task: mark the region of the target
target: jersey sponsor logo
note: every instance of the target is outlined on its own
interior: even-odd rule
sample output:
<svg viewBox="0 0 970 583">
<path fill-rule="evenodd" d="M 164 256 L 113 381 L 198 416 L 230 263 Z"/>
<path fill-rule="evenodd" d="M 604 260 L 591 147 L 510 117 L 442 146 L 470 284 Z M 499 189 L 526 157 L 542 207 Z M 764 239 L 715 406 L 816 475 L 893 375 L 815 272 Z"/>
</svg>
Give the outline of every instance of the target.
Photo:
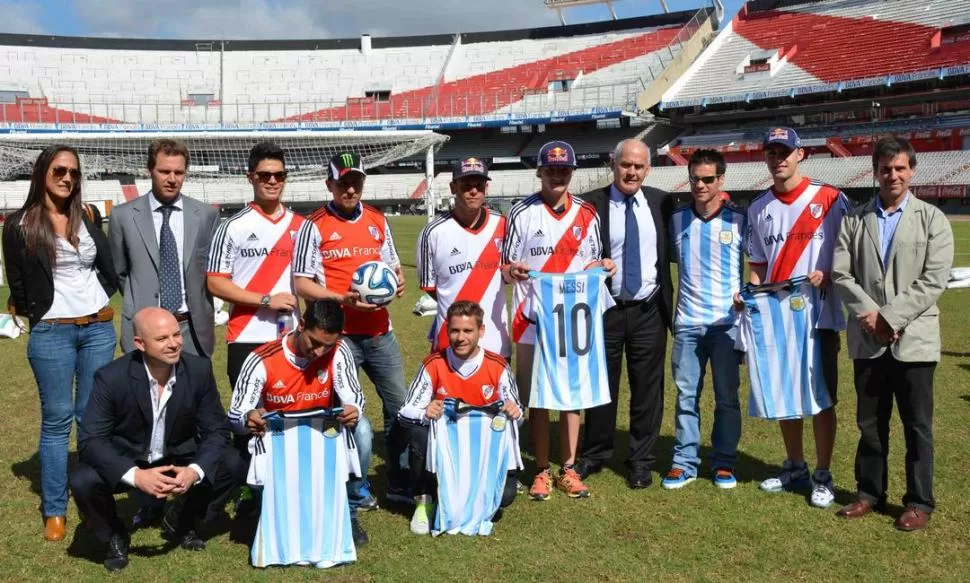
<svg viewBox="0 0 970 583">
<path fill-rule="evenodd" d="M 790 231 L 786 234 L 784 233 L 770 234 L 762 238 L 766 246 L 784 243 L 786 241 L 799 241 L 822 240 L 825 234 L 820 230 L 815 232 L 808 232 Z"/>
<path fill-rule="evenodd" d="M 252 241 L 257 241 L 260 239 L 259 238 L 255 233 L 251 233 L 247 239 L 247 241 L 251 242 Z"/>
<path fill-rule="evenodd" d="M 380 241 L 380 233 L 379 229 L 375 226 L 373 225 L 368 226 L 368 230 L 370 234 L 376 241 Z"/>
<path fill-rule="evenodd" d="M 321 399 L 326 399 L 330 397 L 330 392 L 328 389 L 324 389 L 318 392 L 302 392 L 297 393 L 297 399 L 303 401 L 313 401 Z"/>
<path fill-rule="evenodd" d="M 554 253 L 555 248 L 552 246 L 542 246 L 540 247 L 536 247 L 530 248 L 530 256 L 535 257 L 550 255 Z"/>
<path fill-rule="evenodd" d="M 329 238 L 328 240 L 331 241 L 338 241 L 342 239 L 342 238 L 339 233 L 335 232 L 333 232 Z"/>
<path fill-rule="evenodd" d="M 264 247 L 260 248 L 240 248 L 240 256 L 244 258 L 254 258 L 271 256 L 277 256 L 287 258 L 291 257 L 292 253 L 290 249 L 281 249 L 277 248 L 269 249 Z"/>
<path fill-rule="evenodd" d="M 476 262 L 465 262 L 454 265 L 450 265 L 448 268 L 450 275 L 458 275 L 472 269 L 492 270 L 496 270 L 500 268 L 500 262 L 484 261 L 478 261 Z"/>
<path fill-rule="evenodd" d="M 323 260 L 328 260 L 346 258 L 353 256 L 371 256 L 380 253 L 380 247 L 363 247 L 356 246 L 352 247 L 344 247 L 333 249 L 325 249 L 321 250 L 321 255 Z"/>
<path fill-rule="evenodd" d="M 481 386 L 481 394 L 486 401 L 492 400 L 491 399 L 495 393 L 495 387 L 490 384 L 486 384 Z"/>
<path fill-rule="evenodd" d="M 322 384 L 327 382 L 329 378 L 329 373 L 327 369 L 322 369 L 317 372 L 317 380 Z"/>
<path fill-rule="evenodd" d="M 263 397 L 266 402 L 276 405 L 284 405 L 291 404 L 295 403 L 296 399 L 292 394 L 288 394 L 278 395 L 271 393 L 265 393 Z"/>
<path fill-rule="evenodd" d="M 450 254 L 452 256 L 460 255 L 461 254 L 460 250 L 456 247 L 454 248 L 453 248 Z"/>
</svg>

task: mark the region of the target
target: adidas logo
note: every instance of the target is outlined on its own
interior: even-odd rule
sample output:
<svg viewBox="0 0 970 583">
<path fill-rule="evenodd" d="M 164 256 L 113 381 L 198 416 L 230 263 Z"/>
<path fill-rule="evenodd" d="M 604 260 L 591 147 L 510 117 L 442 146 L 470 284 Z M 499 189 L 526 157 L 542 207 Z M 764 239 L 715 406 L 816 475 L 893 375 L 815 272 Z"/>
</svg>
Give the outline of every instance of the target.
<svg viewBox="0 0 970 583">
<path fill-rule="evenodd" d="M 337 241 L 342 239 L 342 238 L 337 232 L 333 232 L 329 238 L 329 241 Z"/>
<path fill-rule="evenodd" d="M 251 233 L 249 237 L 247 239 L 248 242 L 252 242 L 260 240 L 259 239 L 259 238 L 255 233 Z"/>
<path fill-rule="evenodd" d="M 273 389 L 282 389 L 286 387 L 285 383 L 281 380 L 277 380 L 275 384 L 273 385 Z"/>
<path fill-rule="evenodd" d="M 765 221 L 767 222 L 771 222 L 773 219 L 772 215 L 768 214 L 767 216 L 766 214 Z"/>
<path fill-rule="evenodd" d="M 447 395 L 447 390 L 443 387 L 439 387 L 436 392 L 440 395 Z"/>
<path fill-rule="evenodd" d="M 450 254 L 453 257 L 457 255 L 460 255 L 461 253 L 457 248 L 453 248 Z"/>
<path fill-rule="evenodd" d="M 540 229 L 536 231 L 533 236 L 536 237 L 545 237 L 544 232 Z"/>
</svg>

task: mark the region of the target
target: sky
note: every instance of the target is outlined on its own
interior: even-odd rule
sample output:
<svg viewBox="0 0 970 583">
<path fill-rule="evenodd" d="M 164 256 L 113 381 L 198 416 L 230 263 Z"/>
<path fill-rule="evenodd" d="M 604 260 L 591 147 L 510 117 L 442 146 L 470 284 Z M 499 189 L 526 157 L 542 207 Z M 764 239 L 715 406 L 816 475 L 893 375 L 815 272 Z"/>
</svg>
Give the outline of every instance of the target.
<svg viewBox="0 0 970 583">
<path fill-rule="evenodd" d="M 429 0 L 0 0 L 0 32 L 53 35 L 142 38 L 182 38 L 206 40 L 249 39 L 350 38 L 366 32 L 374 36 L 401 36 L 554 26 L 559 24 L 557 13 L 544 7 L 543 0 L 486 0 L 477 2 Z M 660 0 L 614 0 L 613 5 L 619 18 L 661 13 Z M 564 13 L 569 24 L 610 19 L 610 14 L 604 4 L 569 9 Z M 703 4 L 704 0 L 666 0 L 671 11 L 695 8 Z M 738 11 L 744 0 L 724 0 L 728 18 Z"/>
</svg>

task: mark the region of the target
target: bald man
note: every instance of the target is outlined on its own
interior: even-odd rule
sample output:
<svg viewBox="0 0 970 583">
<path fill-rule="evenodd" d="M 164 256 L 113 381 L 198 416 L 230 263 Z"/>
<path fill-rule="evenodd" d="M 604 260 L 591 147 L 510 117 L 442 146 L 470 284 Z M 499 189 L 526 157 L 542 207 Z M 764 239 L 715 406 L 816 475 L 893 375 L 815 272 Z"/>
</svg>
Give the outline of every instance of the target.
<svg viewBox="0 0 970 583">
<path fill-rule="evenodd" d="M 135 489 L 157 499 L 175 499 L 162 523 L 163 536 L 188 550 L 201 551 L 207 545 L 195 532 L 196 521 L 213 517 L 224 505 L 233 489 L 245 479 L 246 468 L 237 451 L 229 446 L 229 428 L 225 410 L 221 405 L 209 359 L 182 352 L 183 340 L 178 320 L 170 313 L 156 306 L 140 310 L 133 319 L 135 350 L 99 369 L 95 375 L 94 386 L 78 431 L 79 464 L 69 478 L 77 505 L 99 540 L 108 545 L 104 566 L 114 572 L 128 565 L 129 534 L 117 513 L 113 495 Z"/>
</svg>

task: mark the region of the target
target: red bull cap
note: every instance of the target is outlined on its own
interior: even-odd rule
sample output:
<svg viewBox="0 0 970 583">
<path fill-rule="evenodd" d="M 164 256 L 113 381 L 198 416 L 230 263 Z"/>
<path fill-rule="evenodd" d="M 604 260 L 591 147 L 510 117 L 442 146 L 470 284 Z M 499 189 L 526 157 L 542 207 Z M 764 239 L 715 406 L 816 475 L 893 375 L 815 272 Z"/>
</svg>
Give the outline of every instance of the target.
<svg viewBox="0 0 970 583">
<path fill-rule="evenodd" d="M 538 158 L 538 167 L 562 167 L 577 168 L 576 156 L 572 146 L 563 141 L 554 141 L 545 144 L 540 148 Z"/>
</svg>

